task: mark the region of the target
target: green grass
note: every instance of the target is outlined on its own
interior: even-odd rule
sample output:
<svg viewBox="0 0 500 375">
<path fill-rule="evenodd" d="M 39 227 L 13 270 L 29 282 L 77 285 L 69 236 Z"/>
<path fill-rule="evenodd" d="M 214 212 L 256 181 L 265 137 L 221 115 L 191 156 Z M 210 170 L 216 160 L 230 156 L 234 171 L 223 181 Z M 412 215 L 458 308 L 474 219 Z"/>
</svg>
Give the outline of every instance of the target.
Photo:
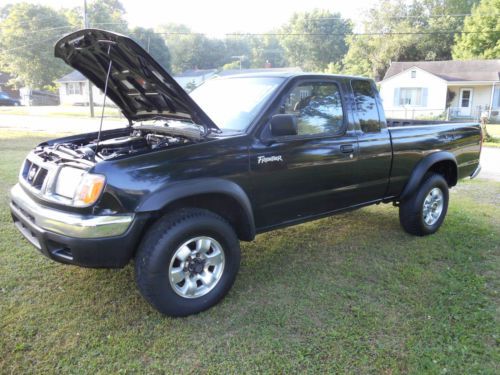
<svg viewBox="0 0 500 375">
<path fill-rule="evenodd" d="M 63 117 L 67 117 L 90 118 L 90 109 L 86 106 L 80 106 L 61 105 L 57 106 L 38 106 L 0 107 L 0 115 L 21 115 L 34 116 Z M 113 119 L 118 119 L 120 116 L 120 112 L 118 108 L 106 106 L 105 111 L 105 117 Z M 101 115 L 102 110 L 102 106 L 95 106 L 95 116 L 97 117 Z"/>
<path fill-rule="evenodd" d="M 233 289 L 221 304 L 204 313 L 183 319 L 163 318 L 144 301 L 134 287 L 133 267 L 129 266 L 122 270 L 92 270 L 60 265 L 40 256 L 13 228 L 7 207 L 7 190 L 16 180 L 19 167 L 27 151 L 44 137 L 2 131 L 0 135 L 0 235 L 0 373 L 252 373 L 353 373 L 498 374 L 500 370 L 499 290 L 500 258 L 500 184 L 482 180 L 463 182 L 451 192 L 451 204 L 445 224 L 437 234 L 423 238 L 408 236 L 399 226 L 397 210 L 389 205 L 376 206 L 259 236 L 254 243 L 244 243 L 241 270 Z"/>
</svg>

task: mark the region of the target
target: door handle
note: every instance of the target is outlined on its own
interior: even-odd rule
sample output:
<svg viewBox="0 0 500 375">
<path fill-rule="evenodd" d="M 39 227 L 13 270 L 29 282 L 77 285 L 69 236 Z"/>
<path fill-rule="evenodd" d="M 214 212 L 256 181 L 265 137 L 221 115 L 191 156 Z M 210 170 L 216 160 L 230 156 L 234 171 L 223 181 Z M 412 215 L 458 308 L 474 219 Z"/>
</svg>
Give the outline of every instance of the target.
<svg viewBox="0 0 500 375">
<path fill-rule="evenodd" d="M 351 144 L 347 144 L 349 145 L 342 145 L 340 146 L 340 150 L 342 153 L 346 153 L 350 154 L 354 152 L 354 146 Z"/>
</svg>

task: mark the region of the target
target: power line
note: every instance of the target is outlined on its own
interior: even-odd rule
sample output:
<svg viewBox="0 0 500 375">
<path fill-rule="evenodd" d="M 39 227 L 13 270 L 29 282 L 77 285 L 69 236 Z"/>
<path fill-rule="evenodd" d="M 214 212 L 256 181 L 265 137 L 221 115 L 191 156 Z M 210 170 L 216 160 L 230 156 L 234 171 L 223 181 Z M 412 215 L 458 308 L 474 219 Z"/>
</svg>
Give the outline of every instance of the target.
<svg viewBox="0 0 500 375">
<path fill-rule="evenodd" d="M 66 34 L 59 34 L 61 35 L 54 36 L 50 38 L 42 40 L 28 44 L 20 46 L 12 47 L 14 48 L 0 50 L 0 53 L 4 53 L 19 49 L 20 49 L 33 46 L 36 45 L 47 42 L 57 39 L 61 37 Z"/>
<path fill-rule="evenodd" d="M 377 36 L 400 35 L 436 35 L 459 34 L 472 34 L 495 33 L 500 33 L 500 31 L 494 30 L 470 31 L 444 30 L 439 31 L 419 32 L 390 32 L 368 33 L 225 33 L 224 36 Z M 207 35 L 206 33 L 184 32 L 154 32 L 154 34 L 163 35 Z"/>
<path fill-rule="evenodd" d="M 473 15 L 471 14 L 445 14 L 431 15 L 427 15 L 421 14 L 423 15 L 411 15 L 391 16 L 386 18 L 391 19 L 408 19 L 431 18 L 442 18 L 446 17 L 457 18 L 464 18 Z M 339 16 L 341 17 L 329 17 L 307 18 L 306 20 L 310 21 L 311 20 L 354 20 L 346 17 Z M 484 18 L 493 17 L 500 17 L 500 13 L 493 13 L 486 15 L 478 15 L 477 13 L 474 17 Z"/>
<path fill-rule="evenodd" d="M 19 34 L 23 36 L 28 35 L 42 33 L 44 32 L 57 30 L 66 29 L 70 29 L 75 28 L 75 26 L 67 25 L 68 26 L 63 26 L 50 28 L 35 30 L 24 33 Z"/>
</svg>

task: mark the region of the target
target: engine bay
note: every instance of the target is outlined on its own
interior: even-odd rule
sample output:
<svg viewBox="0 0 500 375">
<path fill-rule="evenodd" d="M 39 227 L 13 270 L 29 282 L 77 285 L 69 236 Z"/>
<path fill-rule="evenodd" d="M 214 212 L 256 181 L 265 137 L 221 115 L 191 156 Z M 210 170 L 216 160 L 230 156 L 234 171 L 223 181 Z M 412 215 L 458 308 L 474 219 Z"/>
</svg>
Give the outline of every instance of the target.
<svg viewBox="0 0 500 375">
<path fill-rule="evenodd" d="M 101 138 L 96 137 L 81 139 L 75 141 L 50 144 L 42 144 L 33 151 L 46 162 L 52 162 L 56 164 L 65 163 L 77 164 L 81 167 L 89 167 L 98 162 L 126 156 L 140 154 L 162 149 L 170 148 L 202 141 L 205 137 L 203 128 L 195 124 L 187 123 L 176 124 L 177 122 L 171 123 L 165 123 L 161 125 L 151 124 L 142 124 L 124 129 L 120 132 L 105 133 Z"/>
</svg>

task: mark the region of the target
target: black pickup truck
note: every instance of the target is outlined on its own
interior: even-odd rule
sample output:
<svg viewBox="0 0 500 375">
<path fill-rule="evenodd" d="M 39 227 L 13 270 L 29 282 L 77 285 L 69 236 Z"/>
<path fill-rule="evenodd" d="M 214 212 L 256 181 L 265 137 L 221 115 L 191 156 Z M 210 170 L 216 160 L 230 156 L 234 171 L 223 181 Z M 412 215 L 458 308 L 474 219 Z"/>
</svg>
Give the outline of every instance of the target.
<svg viewBox="0 0 500 375">
<path fill-rule="evenodd" d="M 134 259 L 138 287 L 143 296 L 160 312 L 175 316 L 184 316 L 207 309 L 223 298 L 234 282 L 240 263 L 240 240 L 251 241 L 257 234 L 377 203 L 392 203 L 399 208 L 400 225 L 409 233 L 420 236 L 436 233 L 445 218 L 449 197 L 448 191 L 460 178 L 477 176 L 482 139 L 478 123 L 444 123 L 385 119 L 381 101 L 373 81 L 357 77 L 302 73 L 254 74 L 211 79 L 189 94 L 140 46 L 127 37 L 100 30 L 88 29 L 70 34 L 56 43 L 55 55 L 85 75 L 121 109 L 128 122 L 121 128 L 51 140 L 38 145 L 27 157 L 20 171 L 19 183 L 12 188 L 10 206 L 14 223 L 23 235 L 46 256 L 58 262 L 88 267 L 123 267 Z"/>
</svg>

